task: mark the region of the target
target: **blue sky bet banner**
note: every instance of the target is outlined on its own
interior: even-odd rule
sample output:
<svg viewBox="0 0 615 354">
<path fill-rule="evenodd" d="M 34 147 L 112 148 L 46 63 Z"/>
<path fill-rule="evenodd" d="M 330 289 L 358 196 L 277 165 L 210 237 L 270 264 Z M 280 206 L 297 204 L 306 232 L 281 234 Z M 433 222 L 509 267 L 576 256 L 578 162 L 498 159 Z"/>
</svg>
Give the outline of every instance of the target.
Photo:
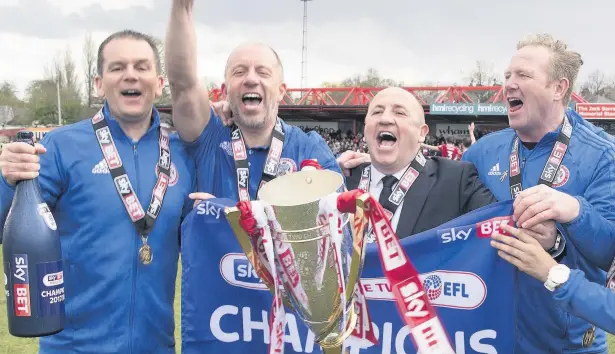
<svg viewBox="0 0 615 354">
<path fill-rule="evenodd" d="M 498 257 L 495 250 L 489 244 L 491 233 L 503 223 L 511 223 L 512 201 L 504 201 L 475 211 L 432 230 L 403 239 L 401 243 L 408 256 L 422 275 L 424 286 L 446 329 L 457 354 L 484 353 L 513 353 L 514 339 L 515 287 L 513 267 Z M 234 206 L 234 202 L 224 199 L 212 199 L 199 204 L 182 224 L 182 353 L 265 353 L 268 345 L 268 322 L 272 296 L 268 289 L 260 281 L 227 223 L 223 210 L 224 206 Z M 375 244 L 369 244 L 361 280 L 379 344 L 367 348 L 349 347 L 351 354 L 417 353 L 395 305 L 388 283 L 383 273 Z M 286 318 L 285 353 L 321 353 L 319 346 L 314 343 L 314 336 L 296 315 L 287 309 Z"/>
</svg>

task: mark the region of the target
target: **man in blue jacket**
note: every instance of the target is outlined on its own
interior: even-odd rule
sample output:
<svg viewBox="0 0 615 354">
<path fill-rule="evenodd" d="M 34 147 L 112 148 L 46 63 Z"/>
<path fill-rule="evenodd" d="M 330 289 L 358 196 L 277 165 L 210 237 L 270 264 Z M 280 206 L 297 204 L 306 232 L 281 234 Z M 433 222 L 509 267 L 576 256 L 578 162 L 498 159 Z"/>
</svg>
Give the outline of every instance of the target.
<svg viewBox="0 0 615 354">
<path fill-rule="evenodd" d="M 502 231 L 516 237 L 509 237 L 495 232 L 492 236 L 492 246 L 498 249 L 499 255 L 522 271 L 542 282 L 548 290 L 552 292 L 553 299 L 561 309 L 573 315 L 583 319 L 600 328 L 615 335 L 615 281 L 610 281 L 606 286 L 590 281 L 584 276 L 584 272 L 578 269 L 570 269 L 566 264 L 559 264 L 548 254 L 534 237 L 529 235 L 525 231 L 514 228 L 509 225 L 502 225 Z M 611 267 L 609 279 L 613 279 L 615 268 Z"/>
<path fill-rule="evenodd" d="M 520 42 L 507 70 L 504 91 L 508 112 L 510 128 L 482 137 L 465 152 L 463 159 L 475 164 L 483 181 L 499 200 L 516 198 L 514 219 L 519 227 L 528 228 L 540 221 L 554 219 L 563 236 L 553 247 L 565 245 L 565 252 L 560 262 L 583 271 L 590 281 L 604 285 L 605 275 L 615 252 L 615 209 L 612 204 L 615 199 L 615 149 L 609 136 L 574 112 L 566 109 L 582 61 L 579 54 L 569 51 L 563 42 L 555 40 L 550 35 L 537 35 Z M 524 273 L 518 273 L 519 285 L 516 353 L 607 353 L 605 331 L 595 329 L 587 322 L 563 311 L 557 305 L 543 283 Z"/>
<path fill-rule="evenodd" d="M 165 47 L 165 61 L 173 102 L 173 122 L 181 138 L 187 143 L 197 165 L 197 185 L 199 193 L 193 197 L 202 200 L 205 192 L 223 198 L 229 198 L 239 201 L 255 199 L 261 185 L 280 175 L 298 171 L 303 160 L 316 159 L 323 168 L 342 173 L 332 153 L 322 137 L 314 132 L 307 134 L 295 126 L 288 125 L 278 117 L 278 104 L 284 97 L 286 88 L 282 63 L 276 52 L 266 45 L 250 43 L 239 46 L 229 56 L 225 70 L 225 81 L 221 88 L 229 103 L 233 116 L 234 125 L 230 127 L 216 114 L 211 106 L 206 88 L 199 82 L 197 74 L 196 35 L 192 21 L 194 0 L 173 0 Z"/>
<path fill-rule="evenodd" d="M 14 193 L 15 183 L 20 180 L 38 177 L 45 200 L 53 212 L 61 240 L 64 275 L 66 320 L 63 332 L 40 340 L 40 353 L 175 353 L 173 308 L 179 251 L 179 231 L 182 218 L 191 210 L 192 205 L 187 196 L 195 187 L 195 167 L 176 135 L 170 135 L 161 125 L 160 117 L 153 105 L 154 99 L 162 93 L 161 63 L 156 46 L 150 37 L 133 31 L 122 31 L 109 36 L 99 47 L 97 86 L 98 94 L 105 99 L 104 108 L 92 118 L 50 131 L 36 148 L 23 143 L 12 143 L 4 146 L 0 158 L 2 177 L 0 184 L 0 219 L 4 224 Z"/>
</svg>

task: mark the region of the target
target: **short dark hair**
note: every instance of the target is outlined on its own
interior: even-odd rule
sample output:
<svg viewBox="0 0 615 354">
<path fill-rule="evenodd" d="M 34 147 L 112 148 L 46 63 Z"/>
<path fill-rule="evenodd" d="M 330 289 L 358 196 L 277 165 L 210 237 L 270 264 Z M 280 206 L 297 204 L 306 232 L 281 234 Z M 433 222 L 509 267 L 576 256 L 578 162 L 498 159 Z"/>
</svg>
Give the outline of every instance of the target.
<svg viewBox="0 0 615 354">
<path fill-rule="evenodd" d="M 453 144 L 454 142 L 454 138 L 451 136 L 446 136 L 445 139 L 446 143 Z"/>
<path fill-rule="evenodd" d="M 97 68 L 97 72 L 99 76 L 103 76 L 104 58 L 103 51 L 107 44 L 113 40 L 116 39 L 128 38 L 136 40 L 142 40 L 148 43 L 152 50 L 154 54 L 156 63 L 156 67 L 157 73 L 161 73 L 162 71 L 161 57 L 160 56 L 158 45 L 152 36 L 147 35 L 133 30 L 121 30 L 123 31 L 116 32 L 107 37 L 100 45 L 98 49 Z"/>
</svg>

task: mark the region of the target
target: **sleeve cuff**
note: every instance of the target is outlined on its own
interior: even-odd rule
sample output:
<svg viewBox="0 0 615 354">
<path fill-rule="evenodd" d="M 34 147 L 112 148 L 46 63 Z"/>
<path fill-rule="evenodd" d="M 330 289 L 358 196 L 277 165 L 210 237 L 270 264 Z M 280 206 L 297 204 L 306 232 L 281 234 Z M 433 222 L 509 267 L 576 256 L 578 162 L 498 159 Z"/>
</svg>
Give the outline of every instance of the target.
<svg viewBox="0 0 615 354">
<path fill-rule="evenodd" d="M 8 182 L 3 175 L 0 174 L 0 180 L 1 178 L 0 186 L 2 186 L 2 190 L 3 189 L 7 191 L 9 190 L 13 192 L 14 192 L 17 186 L 9 184 Z"/>
<path fill-rule="evenodd" d="M 203 129 L 203 131 L 195 141 L 189 142 L 185 141 L 181 139 L 182 142 L 187 149 L 192 150 L 197 148 L 203 143 L 207 140 L 208 136 L 207 131 L 213 129 L 212 126 L 217 125 L 222 125 L 221 120 L 216 114 L 213 108 L 210 108 L 210 119 L 207 125 Z"/>
<path fill-rule="evenodd" d="M 571 269 L 569 277 L 567 281 L 553 291 L 553 295 L 554 299 L 559 301 L 564 300 L 567 294 L 571 289 L 577 281 L 576 282 L 576 278 L 584 275 L 581 271 L 577 269 Z"/>
<path fill-rule="evenodd" d="M 576 218 L 569 222 L 563 225 L 571 232 L 575 233 L 579 227 L 581 227 L 586 220 L 588 216 L 586 211 L 591 209 L 589 204 L 586 199 L 580 196 L 575 196 L 575 198 L 579 203 L 579 213 Z"/>
</svg>

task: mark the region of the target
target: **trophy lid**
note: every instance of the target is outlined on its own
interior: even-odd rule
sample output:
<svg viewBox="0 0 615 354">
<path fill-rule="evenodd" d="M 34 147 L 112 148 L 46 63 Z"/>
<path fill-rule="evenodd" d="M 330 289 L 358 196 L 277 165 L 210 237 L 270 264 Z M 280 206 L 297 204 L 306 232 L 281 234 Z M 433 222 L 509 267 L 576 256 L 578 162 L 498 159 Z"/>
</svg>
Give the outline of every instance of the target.
<svg viewBox="0 0 615 354">
<path fill-rule="evenodd" d="M 303 170 L 297 172 L 278 177 L 267 183 L 259 190 L 258 199 L 272 206 L 298 206 L 313 203 L 335 192 L 340 192 L 344 190 L 344 179 L 342 175 L 333 171 L 327 170 Z"/>
</svg>

